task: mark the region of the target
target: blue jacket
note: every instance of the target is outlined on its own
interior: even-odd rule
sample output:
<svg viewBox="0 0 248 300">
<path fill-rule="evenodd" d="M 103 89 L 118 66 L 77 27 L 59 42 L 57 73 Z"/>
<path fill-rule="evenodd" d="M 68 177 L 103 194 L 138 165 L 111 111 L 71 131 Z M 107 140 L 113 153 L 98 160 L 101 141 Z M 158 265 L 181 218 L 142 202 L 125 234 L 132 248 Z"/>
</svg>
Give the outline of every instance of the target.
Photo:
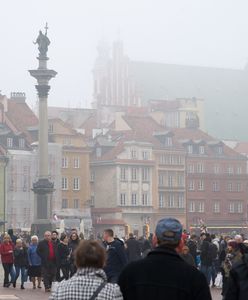
<svg viewBox="0 0 248 300">
<path fill-rule="evenodd" d="M 117 239 L 116 239 L 111 243 L 104 243 L 104 245 L 107 251 L 107 260 L 105 268 L 104 266 L 104 270 L 106 273 L 109 280 L 112 277 L 118 277 L 122 270 L 124 268 L 128 261 L 127 262 L 127 257 L 125 252 L 125 248 L 123 242 Z"/>
<path fill-rule="evenodd" d="M 37 253 L 36 251 L 37 249 L 37 245 L 33 245 L 31 244 L 28 249 L 28 256 L 29 264 L 32 266 L 40 266 L 41 264 L 41 259 Z"/>
</svg>

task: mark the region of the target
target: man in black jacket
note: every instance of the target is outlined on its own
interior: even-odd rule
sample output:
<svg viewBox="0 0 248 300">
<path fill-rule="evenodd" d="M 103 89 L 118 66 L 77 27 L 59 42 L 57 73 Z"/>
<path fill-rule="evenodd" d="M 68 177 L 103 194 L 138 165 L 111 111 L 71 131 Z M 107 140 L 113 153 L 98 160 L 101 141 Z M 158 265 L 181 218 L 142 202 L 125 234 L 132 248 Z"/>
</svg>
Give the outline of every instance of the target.
<svg viewBox="0 0 248 300">
<path fill-rule="evenodd" d="M 134 261 L 140 259 L 141 259 L 141 249 L 139 241 L 137 241 L 132 232 L 129 234 L 129 238 L 126 242 L 127 248 L 127 257 L 129 262 Z"/>
<path fill-rule="evenodd" d="M 114 239 L 114 233 L 112 229 L 108 229 L 104 231 L 103 237 L 104 243 L 104 247 L 106 248 L 107 254 L 107 261 L 104 270 L 107 276 L 108 280 L 108 282 L 115 283 L 116 283 L 121 272 L 127 263 L 127 259 L 125 251 L 124 243 L 120 240 L 118 239 Z"/>
<path fill-rule="evenodd" d="M 47 230 L 44 234 L 44 239 L 38 243 L 37 249 L 37 253 L 40 257 L 41 259 L 42 275 L 46 292 L 50 292 L 51 290 L 52 282 L 55 280 L 57 268 L 56 264 L 57 262 L 57 248 L 56 244 L 52 242 L 51 236 L 51 232 Z"/>
<path fill-rule="evenodd" d="M 157 247 L 149 253 L 147 257 L 142 260 L 130 263 L 122 272 L 118 281 L 125 300 L 166 300 L 211 300 L 210 291 L 205 278 L 203 274 L 194 267 L 189 265 L 177 254 L 176 249 L 179 245 L 182 233 L 182 226 L 179 221 L 173 218 L 167 218 L 159 221 L 156 228 Z"/>
</svg>

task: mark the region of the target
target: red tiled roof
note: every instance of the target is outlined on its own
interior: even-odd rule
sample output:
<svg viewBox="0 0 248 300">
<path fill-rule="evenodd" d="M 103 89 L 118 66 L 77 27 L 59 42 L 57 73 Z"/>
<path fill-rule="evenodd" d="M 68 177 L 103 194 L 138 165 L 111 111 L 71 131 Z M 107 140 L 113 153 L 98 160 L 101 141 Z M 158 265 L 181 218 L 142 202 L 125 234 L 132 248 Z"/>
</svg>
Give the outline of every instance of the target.
<svg viewBox="0 0 248 300">
<path fill-rule="evenodd" d="M 8 117 L 15 126 L 17 128 L 21 131 L 24 131 L 29 127 L 38 125 L 38 119 L 34 113 L 30 108 L 25 102 L 19 103 L 18 103 L 13 100 L 8 100 L 8 109 L 7 113 L 6 113 Z"/>
<path fill-rule="evenodd" d="M 180 141 L 181 140 L 193 140 L 191 141 L 202 140 L 208 142 L 212 142 L 216 141 L 216 139 L 199 129 L 189 128 L 177 128 L 172 130 L 174 132 L 175 136 L 176 139 Z M 218 141 L 222 144 L 223 144 L 224 150 L 224 154 L 227 156 L 233 157 L 237 158 L 238 157 L 242 158 L 242 155 L 236 151 L 229 147 L 220 141 Z M 211 147 L 208 147 L 209 151 L 208 150 L 208 155 L 210 155 L 214 154 L 213 150 L 211 150 Z"/>
<path fill-rule="evenodd" d="M 235 148 L 233 149 L 239 153 L 246 154 L 248 154 L 248 142 L 239 142 Z"/>
</svg>

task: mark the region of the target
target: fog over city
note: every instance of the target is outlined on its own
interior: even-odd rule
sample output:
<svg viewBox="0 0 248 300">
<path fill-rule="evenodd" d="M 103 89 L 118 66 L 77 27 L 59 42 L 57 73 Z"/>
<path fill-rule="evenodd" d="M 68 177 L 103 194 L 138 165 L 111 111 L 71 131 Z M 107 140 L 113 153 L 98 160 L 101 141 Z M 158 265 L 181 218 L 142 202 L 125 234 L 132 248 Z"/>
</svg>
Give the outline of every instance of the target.
<svg viewBox="0 0 248 300">
<path fill-rule="evenodd" d="M 0 265 L 0 299 L 73 300 L 85 299 L 148 300 L 231 300 L 248 299 L 248 138 L 247 123 L 248 99 L 248 0 L 241 0 L 0 0 Z"/>
<path fill-rule="evenodd" d="M 51 45 L 49 51 L 50 63 L 58 72 L 58 78 L 54 81 L 49 101 L 49 105 L 71 106 L 90 106 L 93 90 L 92 71 L 97 52 L 96 48 L 99 41 L 105 39 L 111 48 L 113 41 L 119 38 L 123 41 L 125 51 L 131 60 L 159 62 L 174 64 L 209 66 L 243 69 L 248 59 L 248 21 L 246 13 L 248 8 L 247 1 L 220 0 L 200 1 L 196 0 L 182 1 L 157 0 L 153 1 L 141 0 L 132 1 L 110 0 L 94 0 L 90 1 L 76 0 L 70 2 L 62 0 L 44 1 L 40 2 L 29 0 L 10 0 L 1 2 L 0 34 L 1 40 L 0 73 L 0 88 L 4 94 L 8 94 L 12 91 L 26 91 L 28 104 L 34 105 L 36 100 L 32 80 L 26 71 L 36 64 L 36 48 L 32 43 L 35 39 L 39 29 L 43 29 L 47 20 Z"/>
</svg>

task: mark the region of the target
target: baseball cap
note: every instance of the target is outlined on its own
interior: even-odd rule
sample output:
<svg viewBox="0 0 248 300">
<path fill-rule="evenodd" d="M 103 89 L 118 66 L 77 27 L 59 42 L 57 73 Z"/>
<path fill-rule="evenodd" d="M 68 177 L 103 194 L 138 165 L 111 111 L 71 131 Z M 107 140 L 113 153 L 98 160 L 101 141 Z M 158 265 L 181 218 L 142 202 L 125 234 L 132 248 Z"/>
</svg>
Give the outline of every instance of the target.
<svg viewBox="0 0 248 300">
<path fill-rule="evenodd" d="M 180 241 L 181 239 L 182 233 L 182 229 L 183 229 L 181 224 L 177 219 L 173 218 L 164 218 L 159 221 L 156 227 L 156 228 L 155 232 L 158 240 L 163 241 Z"/>
</svg>

